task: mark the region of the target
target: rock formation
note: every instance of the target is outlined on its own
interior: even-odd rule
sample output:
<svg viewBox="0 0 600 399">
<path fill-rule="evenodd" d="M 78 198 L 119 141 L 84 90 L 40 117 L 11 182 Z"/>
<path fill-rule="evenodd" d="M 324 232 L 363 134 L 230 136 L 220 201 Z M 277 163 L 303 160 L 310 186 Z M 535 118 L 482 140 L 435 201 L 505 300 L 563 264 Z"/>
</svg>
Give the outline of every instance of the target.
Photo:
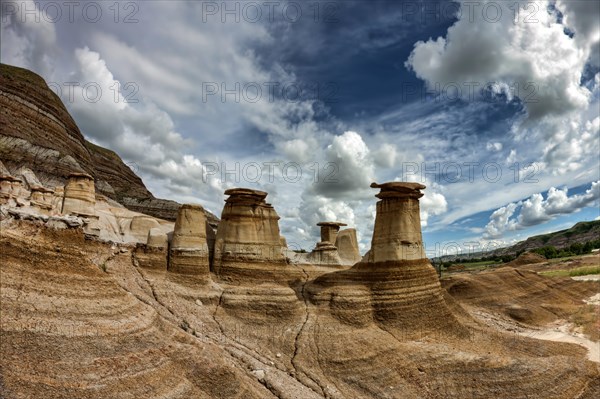
<svg viewBox="0 0 600 399">
<path fill-rule="evenodd" d="M 372 183 L 371 188 L 381 188 L 381 192 L 375 196 L 381 200 L 377 202 L 377 213 L 371 247 L 368 255 L 368 262 L 373 263 L 392 261 L 400 261 L 426 259 L 422 240 L 418 199 L 424 195 L 419 191 L 425 188 L 423 184 L 403 182 L 392 182 L 382 184 Z"/>
<path fill-rule="evenodd" d="M 316 265 L 341 265 L 342 261 L 338 253 L 338 249 L 335 245 L 338 232 L 341 226 L 346 226 L 346 223 L 334 222 L 321 222 L 316 225 L 321 227 L 321 242 L 317 243 L 315 249 L 308 255 L 308 261 Z"/>
<path fill-rule="evenodd" d="M 45 227 L 52 221 L 82 226 L 82 217 L 23 216 L 0 218 L 0 273 L 0 337 L 0 397 L 13 398 L 306 398 L 386 398 L 545 397 L 558 399 L 597 397 L 600 379 L 597 365 L 585 360 L 585 349 L 572 344 L 542 341 L 487 327 L 474 319 L 441 289 L 428 259 L 369 261 L 369 256 L 350 269 L 332 272 L 309 264 L 288 265 L 259 251 L 242 253 L 249 262 L 236 263 L 233 252 L 228 254 L 224 279 L 201 285 L 193 276 L 165 273 L 168 223 L 158 220 L 160 227 L 150 228 L 146 242 L 131 252 L 125 247 L 84 238 L 79 229 L 53 229 Z M 544 323 L 563 313 L 597 291 L 597 286 L 567 279 L 562 282 L 507 268 L 493 272 L 449 281 L 449 292 L 469 306 L 484 303 L 483 313 L 495 312 L 498 307 L 512 319 Z M 217 247 L 233 242 L 280 243 L 276 212 L 264 201 L 266 193 L 234 189 Z M 173 239 L 179 246 L 195 247 L 201 242 L 203 224 L 201 207 L 183 206 Z M 103 218 L 112 215 L 115 229 L 130 229 L 134 216 L 141 216 L 98 197 L 95 210 Z M 391 248 L 399 245 L 389 233 L 387 242 L 374 234 L 382 253 L 396 253 Z M 499 281 L 509 281 L 504 295 L 491 295 Z M 27 210 L 27 206 L 8 210 L 10 216 Z M 569 303 L 555 301 L 552 292 L 557 292 Z M 539 320 L 530 316 L 537 311 L 544 312 Z M 406 214 L 390 214 L 395 218 L 412 217 Z"/>
<path fill-rule="evenodd" d="M 6 204 L 10 206 L 14 206 L 21 205 L 18 201 L 20 194 L 22 190 L 22 184 L 21 180 L 12 176 L 8 174 L 0 175 L 0 204 Z"/>
<path fill-rule="evenodd" d="M 31 186 L 30 188 L 31 192 L 30 201 L 31 206 L 39 209 L 42 213 L 46 214 L 50 214 L 53 209 L 54 190 L 46 188 L 40 185 L 38 186 Z"/>
<path fill-rule="evenodd" d="M 209 254 L 206 233 L 206 221 L 203 207 L 199 205 L 189 204 L 183 204 L 179 210 L 173 233 L 169 254 L 169 265 L 168 270 L 172 272 L 194 275 L 204 278 L 209 278 L 210 273 L 209 262 Z"/>
<path fill-rule="evenodd" d="M 159 224 L 156 219 L 148 216 L 140 215 L 132 218 L 130 225 L 130 231 L 131 235 L 135 237 L 136 241 L 141 242 L 145 242 L 149 236 L 149 232 L 154 228 L 158 228 Z"/>
<path fill-rule="evenodd" d="M 164 249 L 168 248 L 168 235 L 159 228 L 156 227 L 149 230 L 147 238 L 147 246 L 154 248 L 164 248 Z"/>
<path fill-rule="evenodd" d="M 63 186 L 72 172 L 86 173 L 94 178 L 97 183 L 96 191 L 134 211 L 171 221 L 176 219 L 179 206 L 177 202 L 155 198 L 131 168 L 114 152 L 86 141 L 61 100 L 48 86 L 40 76 L 28 70 L 0 63 L 0 125 L 2 129 L 0 133 L 0 159 L 4 162 L 6 167 L 14 171 L 26 164 L 48 187 Z M 206 215 L 213 225 L 217 223 L 217 218 L 208 211 Z"/>
<path fill-rule="evenodd" d="M 344 229 L 339 232 L 336 239 L 335 244 L 338 250 L 338 253 L 343 263 L 351 264 L 352 265 L 360 261 L 361 257 L 358 246 L 358 242 L 357 238 L 356 229 L 352 228 L 347 228 L 349 229 Z"/>
<path fill-rule="evenodd" d="M 83 216 L 95 216 L 95 187 L 93 177 L 85 173 L 70 173 L 68 181 L 64 189 L 64 198 L 61 212 L 64 214 L 71 214 Z"/>
<path fill-rule="evenodd" d="M 316 225 L 321 227 L 321 242 L 328 242 L 334 244 L 336 241 L 337 236 L 341 226 L 347 226 L 347 224 L 339 222 L 321 222 Z"/>
<path fill-rule="evenodd" d="M 215 246 L 213 269 L 216 274 L 224 278 L 272 281 L 275 275 L 279 275 L 287 269 L 285 258 L 283 254 L 278 223 L 279 217 L 273 207 L 264 201 L 268 193 L 262 191 L 242 188 L 225 190 L 225 194 L 230 196 L 226 200 L 217 231 Z"/>
<path fill-rule="evenodd" d="M 167 271 L 168 255 L 168 236 L 163 230 L 157 227 L 153 227 L 148 231 L 146 244 L 138 244 L 135 249 L 133 255 L 139 266 L 144 268 Z"/>
<path fill-rule="evenodd" d="M 392 182 L 379 185 L 374 182 L 371 187 L 380 188 L 374 231 L 370 250 L 363 260 L 347 270 L 327 274 L 315 280 L 310 289 L 314 295 L 313 300 L 318 304 L 327 303 L 332 314 L 342 322 L 363 325 L 371 323 L 376 319 L 388 328 L 396 329 L 400 334 L 409 336 L 417 332 L 421 334 L 445 328 L 447 332 L 461 330 L 443 299 L 442 292 L 436 273 L 422 250 L 422 245 L 418 199 L 423 195 L 418 191 L 426 187 L 417 183 Z M 337 299 L 330 303 L 331 296 Z"/>
</svg>

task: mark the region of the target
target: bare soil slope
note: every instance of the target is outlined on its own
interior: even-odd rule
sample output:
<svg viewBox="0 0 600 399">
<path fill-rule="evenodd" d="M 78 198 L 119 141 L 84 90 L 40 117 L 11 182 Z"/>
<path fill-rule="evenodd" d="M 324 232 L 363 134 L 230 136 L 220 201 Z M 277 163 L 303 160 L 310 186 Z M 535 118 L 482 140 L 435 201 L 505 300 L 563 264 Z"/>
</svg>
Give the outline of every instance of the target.
<svg viewBox="0 0 600 399">
<path fill-rule="evenodd" d="M 216 280 L 207 284 L 190 277 L 167 272 L 149 271 L 135 266 L 129 250 L 82 239 L 80 232 L 48 230 L 26 222 L 3 223 L 0 237 L 1 313 L 1 396 L 8 398 L 320 398 L 537 398 L 591 398 L 600 393 L 598 364 L 585 360 L 586 350 L 576 345 L 537 340 L 493 330 L 471 317 L 457 302 L 477 301 L 478 290 L 448 289 L 459 301 L 446 296 L 428 262 L 400 265 L 356 266 L 349 270 L 323 274 L 317 270 L 295 266 L 294 279 L 234 284 Z M 534 276 L 507 269 L 505 279 L 517 272 L 515 291 L 531 277 L 530 297 L 541 295 L 548 300 L 558 295 L 577 300 L 565 281 L 550 285 L 538 282 Z M 499 292 L 504 288 L 497 279 L 491 279 Z"/>
</svg>

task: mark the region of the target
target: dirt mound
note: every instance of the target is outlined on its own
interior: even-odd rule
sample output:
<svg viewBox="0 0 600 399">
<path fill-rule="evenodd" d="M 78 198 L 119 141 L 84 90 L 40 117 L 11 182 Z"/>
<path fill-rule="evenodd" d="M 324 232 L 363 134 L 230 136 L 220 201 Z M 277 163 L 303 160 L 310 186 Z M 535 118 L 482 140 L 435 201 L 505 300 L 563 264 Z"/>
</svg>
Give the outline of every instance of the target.
<svg viewBox="0 0 600 399">
<path fill-rule="evenodd" d="M 544 256 L 536 253 L 530 252 L 525 252 L 512 261 L 505 264 L 506 267 L 517 267 L 526 265 L 540 263 L 548 261 Z"/>
<path fill-rule="evenodd" d="M 575 281 L 569 278 L 552 278 L 541 276 L 534 272 L 507 267 L 472 275 L 468 274 L 449 277 L 441 280 L 443 287 L 461 304 L 483 308 L 495 313 L 501 313 L 514 320 L 532 325 L 542 326 L 559 318 L 565 318 L 574 313 L 583 304 L 583 300 L 597 292 L 598 286 L 592 282 L 585 282 Z"/>
<path fill-rule="evenodd" d="M 450 272 L 464 271 L 466 268 L 464 265 L 460 264 L 451 264 L 446 270 Z"/>
</svg>

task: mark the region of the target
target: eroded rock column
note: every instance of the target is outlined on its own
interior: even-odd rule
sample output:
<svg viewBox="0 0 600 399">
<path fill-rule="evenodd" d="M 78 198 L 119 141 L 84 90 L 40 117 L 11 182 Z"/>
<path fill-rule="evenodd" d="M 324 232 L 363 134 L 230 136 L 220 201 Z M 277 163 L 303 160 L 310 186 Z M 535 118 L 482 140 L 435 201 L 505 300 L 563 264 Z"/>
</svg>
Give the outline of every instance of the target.
<svg viewBox="0 0 600 399">
<path fill-rule="evenodd" d="M 422 240 L 419 207 L 419 198 L 424 195 L 419 191 L 425 188 L 423 184 L 408 182 L 391 182 L 382 184 L 372 183 L 371 188 L 380 188 L 381 192 L 375 196 L 380 199 L 376 206 L 376 218 L 372 241 L 368 259 L 369 262 L 380 262 L 425 259 L 425 254 Z"/>
<path fill-rule="evenodd" d="M 169 265 L 168 270 L 173 272 L 208 277 L 210 272 L 209 263 L 209 255 L 206 237 L 206 220 L 203 207 L 199 205 L 189 204 L 185 204 L 180 207 L 174 228 L 169 254 Z"/>
<path fill-rule="evenodd" d="M 7 175 L 0 175 L 0 204 L 7 204 L 10 206 L 21 206 L 25 204 L 20 200 L 20 196 L 22 189 L 22 184 L 21 180 L 10 175 L 6 174 Z"/>
<path fill-rule="evenodd" d="M 80 216 L 95 216 L 95 189 L 93 177 L 85 173 L 71 173 L 64 190 L 64 196 L 62 206 L 62 214 L 72 214 Z"/>
<path fill-rule="evenodd" d="M 145 244 L 137 244 L 135 251 L 133 253 L 138 265 L 145 268 L 157 270 L 167 270 L 168 256 L 168 235 L 158 227 L 152 227 L 147 234 L 147 239 Z"/>
<path fill-rule="evenodd" d="M 54 194 L 54 190 L 46 188 L 40 185 L 38 186 L 31 186 L 30 188 L 31 192 L 30 199 L 31 206 L 35 207 L 40 211 L 45 214 L 50 214 L 53 208 L 52 201 Z"/>
<path fill-rule="evenodd" d="M 213 268 L 216 273 L 223 277 L 268 280 L 269 276 L 273 277 L 273 273 L 278 273 L 287 264 L 283 254 L 278 223 L 279 217 L 273 207 L 264 201 L 268 193 L 262 191 L 242 188 L 225 190 L 225 194 L 230 196 L 226 200 L 217 231 Z"/>
<path fill-rule="evenodd" d="M 347 229 L 344 229 L 338 232 L 337 237 L 335 242 L 335 246 L 337 247 L 339 255 L 343 263 L 353 264 L 361 260 L 361 256 L 359 251 L 356 230 L 357 229 L 351 228 Z"/>
<path fill-rule="evenodd" d="M 321 227 L 321 242 L 317 243 L 315 249 L 309 254 L 309 262 L 319 265 L 341 265 L 342 261 L 338 253 L 338 249 L 335 245 L 336 239 L 341 226 L 346 226 L 346 223 L 334 222 L 321 222 L 316 225 Z"/>
</svg>

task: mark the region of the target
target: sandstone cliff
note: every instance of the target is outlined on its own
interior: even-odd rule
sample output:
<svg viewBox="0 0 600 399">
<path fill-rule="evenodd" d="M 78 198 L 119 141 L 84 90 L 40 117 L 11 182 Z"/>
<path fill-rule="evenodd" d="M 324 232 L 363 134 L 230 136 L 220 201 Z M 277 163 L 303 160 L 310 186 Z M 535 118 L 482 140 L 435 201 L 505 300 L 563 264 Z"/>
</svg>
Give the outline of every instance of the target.
<svg viewBox="0 0 600 399">
<path fill-rule="evenodd" d="M 24 165 L 28 165 L 46 186 L 64 185 L 70 173 L 75 172 L 87 173 L 95 179 L 97 191 L 134 211 L 172 221 L 176 219 L 179 206 L 178 202 L 155 198 L 142 181 L 114 152 L 86 141 L 76 124 L 59 98 L 40 76 L 28 70 L 0 63 L 0 159 L 9 170 L 14 171 Z M 218 219 L 207 211 L 207 218 L 210 224 L 216 225 Z"/>
</svg>

